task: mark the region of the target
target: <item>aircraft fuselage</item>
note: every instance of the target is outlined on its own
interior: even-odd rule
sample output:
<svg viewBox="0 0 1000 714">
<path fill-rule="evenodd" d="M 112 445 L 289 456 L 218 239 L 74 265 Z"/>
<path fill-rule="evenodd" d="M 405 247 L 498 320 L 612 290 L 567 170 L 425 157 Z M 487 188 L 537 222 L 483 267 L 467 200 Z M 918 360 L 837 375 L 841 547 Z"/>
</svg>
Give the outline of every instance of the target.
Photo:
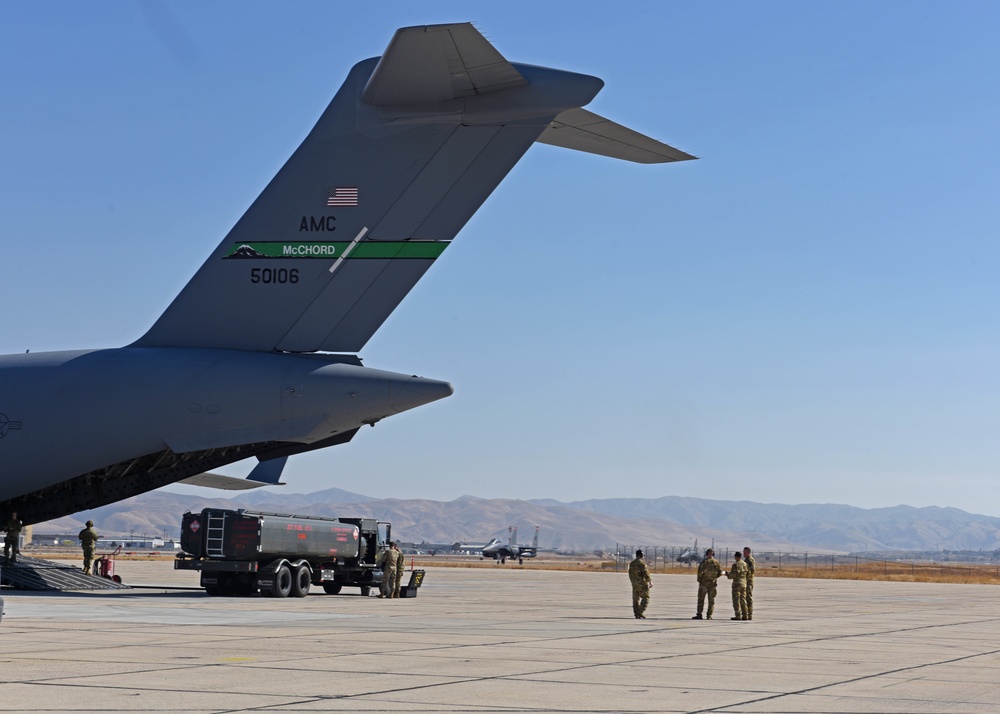
<svg viewBox="0 0 1000 714">
<path fill-rule="evenodd" d="M 91 351 L 0 356 L 0 414 L 3 420 L 0 447 L 0 506 L 20 497 L 21 502 L 7 504 L 33 522 L 30 493 L 44 499 L 46 489 L 87 474 L 87 482 L 107 475 L 102 470 L 144 456 L 169 452 L 174 457 L 212 454 L 216 462 L 224 451 L 247 445 L 260 445 L 256 452 L 278 444 L 306 445 L 347 435 L 361 426 L 452 394 L 449 383 L 362 367 L 354 356 L 302 355 L 194 348 L 125 348 Z M 255 455 L 236 450 L 225 463 Z M 178 469 L 176 481 L 186 476 L 192 469 Z"/>
</svg>

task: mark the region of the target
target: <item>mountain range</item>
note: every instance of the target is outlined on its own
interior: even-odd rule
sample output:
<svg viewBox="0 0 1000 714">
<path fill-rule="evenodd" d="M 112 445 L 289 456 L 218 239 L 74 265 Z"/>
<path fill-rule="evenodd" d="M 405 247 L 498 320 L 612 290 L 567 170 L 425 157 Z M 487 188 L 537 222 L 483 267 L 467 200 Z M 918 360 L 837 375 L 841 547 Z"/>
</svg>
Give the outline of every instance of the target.
<svg viewBox="0 0 1000 714">
<path fill-rule="evenodd" d="M 1000 518 L 973 514 L 955 508 L 898 506 L 872 509 L 833 504 L 790 505 L 677 497 L 598 499 L 579 501 L 492 499 L 464 496 L 448 502 L 417 499 L 380 499 L 333 488 L 308 494 L 255 491 L 230 498 L 189 496 L 161 490 L 35 526 L 35 533 L 75 533 L 91 518 L 105 537 L 139 534 L 177 536 L 182 513 L 210 507 L 255 510 L 303 515 L 374 517 L 392 523 L 395 537 L 406 542 L 422 543 L 484 542 L 494 537 L 507 539 L 509 525 L 519 527 L 519 542 L 529 542 L 535 526 L 540 527 L 540 546 L 561 551 L 610 551 L 618 544 L 654 546 L 690 546 L 697 538 L 703 547 L 715 542 L 719 548 L 737 548 L 747 544 L 759 551 L 801 551 L 852 552 L 898 550 L 1000 550 Z"/>
</svg>

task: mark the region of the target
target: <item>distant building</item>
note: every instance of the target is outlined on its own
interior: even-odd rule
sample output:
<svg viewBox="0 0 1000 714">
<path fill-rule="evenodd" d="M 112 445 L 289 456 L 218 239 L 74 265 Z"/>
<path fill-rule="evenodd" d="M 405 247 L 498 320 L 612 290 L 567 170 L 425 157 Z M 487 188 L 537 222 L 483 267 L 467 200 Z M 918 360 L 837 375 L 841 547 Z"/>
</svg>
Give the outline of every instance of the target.
<svg viewBox="0 0 1000 714">
<path fill-rule="evenodd" d="M 112 548 L 116 548 L 120 545 L 125 549 L 152 549 L 163 548 L 165 544 L 164 539 L 159 537 L 143 536 L 133 536 L 126 538 L 120 536 L 118 537 L 109 539 L 108 546 Z"/>
</svg>

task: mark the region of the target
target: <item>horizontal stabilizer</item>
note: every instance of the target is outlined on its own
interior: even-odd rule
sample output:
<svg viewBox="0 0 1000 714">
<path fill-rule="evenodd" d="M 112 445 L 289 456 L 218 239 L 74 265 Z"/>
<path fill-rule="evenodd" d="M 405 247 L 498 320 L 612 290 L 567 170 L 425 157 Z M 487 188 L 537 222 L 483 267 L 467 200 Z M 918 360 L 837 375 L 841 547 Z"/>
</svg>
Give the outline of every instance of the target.
<svg viewBox="0 0 1000 714">
<path fill-rule="evenodd" d="M 696 157 L 581 108 L 566 110 L 557 115 L 539 137 L 538 142 L 640 163 L 663 163 L 696 159 Z"/>
<path fill-rule="evenodd" d="M 248 490 L 267 486 L 286 485 L 279 480 L 284 467 L 287 462 L 287 457 L 281 457 L 276 459 L 260 462 L 250 473 L 246 478 L 232 477 L 209 472 L 202 473 L 182 480 L 177 483 L 226 490 Z"/>
<path fill-rule="evenodd" d="M 284 484 L 275 484 L 264 482 L 252 481 L 246 478 L 232 477 L 210 472 L 207 472 L 186 478 L 175 483 L 218 489 L 221 490 L 248 490 L 266 486 L 279 485 Z"/>
<path fill-rule="evenodd" d="M 527 81 L 470 23 L 402 28 L 397 31 L 368 81 L 362 95 L 363 102 L 375 106 L 394 106 L 440 102 L 499 91 L 525 85 Z"/>
</svg>

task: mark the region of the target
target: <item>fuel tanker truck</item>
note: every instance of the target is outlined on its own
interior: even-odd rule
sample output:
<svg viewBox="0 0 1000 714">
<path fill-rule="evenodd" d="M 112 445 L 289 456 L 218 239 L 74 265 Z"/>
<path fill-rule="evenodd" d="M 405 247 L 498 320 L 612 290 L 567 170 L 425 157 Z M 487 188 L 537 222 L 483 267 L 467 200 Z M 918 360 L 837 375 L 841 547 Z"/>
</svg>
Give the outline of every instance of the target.
<svg viewBox="0 0 1000 714">
<path fill-rule="evenodd" d="M 198 513 L 185 512 L 182 519 L 181 540 L 182 553 L 175 559 L 175 569 L 201 571 L 200 583 L 209 595 L 252 595 L 258 593 L 273 597 L 306 597 L 312 585 L 321 586 L 327 594 L 339 594 L 343 587 L 358 587 L 364 597 L 382 582 L 382 572 L 375 563 L 377 549 L 390 541 L 391 525 L 368 518 L 334 518 L 280 514 L 253 511 L 207 508 Z"/>
</svg>

